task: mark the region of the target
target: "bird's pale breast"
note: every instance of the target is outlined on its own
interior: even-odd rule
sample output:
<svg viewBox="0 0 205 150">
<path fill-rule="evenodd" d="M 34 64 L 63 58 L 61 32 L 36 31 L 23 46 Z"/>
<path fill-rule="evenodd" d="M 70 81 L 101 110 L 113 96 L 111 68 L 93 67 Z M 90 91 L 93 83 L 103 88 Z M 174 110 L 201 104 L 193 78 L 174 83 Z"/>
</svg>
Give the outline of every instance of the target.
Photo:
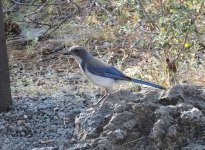
<svg viewBox="0 0 205 150">
<path fill-rule="evenodd" d="M 110 91 L 112 91 L 112 89 L 116 82 L 114 79 L 103 77 L 95 75 L 90 72 L 86 69 L 85 68 L 85 72 L 84 72 L 88 79 L 93 83 L 97 85 L 105 88 Z"/>
</svg>

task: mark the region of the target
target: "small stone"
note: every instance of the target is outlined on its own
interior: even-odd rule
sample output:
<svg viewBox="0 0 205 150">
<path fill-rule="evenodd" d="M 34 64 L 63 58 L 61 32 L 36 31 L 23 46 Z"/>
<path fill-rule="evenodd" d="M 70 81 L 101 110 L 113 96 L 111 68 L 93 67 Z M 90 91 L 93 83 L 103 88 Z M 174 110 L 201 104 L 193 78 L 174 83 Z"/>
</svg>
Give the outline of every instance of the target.
<svg viewBox="0 0 205 150">
<path fill-rule="evenodd" d="M 178 127 L 177 125 L 172 125 L 174 126 L 169 127 L 168 132 L 168 134 L 167 134 L 169 137 L 176 138 L 178 133 L 177 131 Z"/>
<path fill-rule="evenodd" d="M 195 108 L 190 109 L 192 110 L 184 111 L 182 112 L 180 117 L 183 119 L 193 120 L 194 119 L 199 119 L 202 115 L 202 113 L 199 109 Z"/>
<path fill-rule="evenodd" d="M 19 125 L 25 124 L 27 122 L 24 120 L 18 120 L 17 123 Z"/>
<path fill-rule="evenodd" d="M 122 103 L 123 104 L 116 104 L 114 110 L 114 112 L 119 113 L 120 113 L 126 110 L 126 104 Z"/>
<path fill-rule="evenodd" d="M 22 129 L 24 128 L 20 127 L 18 129 L 19 132 L 22 132 L 24 130 Z"/>
<path fill-rule="evenodd" d="M 56 92 L 58 93 L 54 93 L 52 96 L 52 97 L 57 98 L 58 98 L 62 97 L 66 94 L 62 92 Z"/>
<path fill-rule="evenodd" d="M 113 44 L 109 42 L 104 42 L 102 47 L 104 48 L 108 48 L 113 46 Z"/>
<path fill-rule="evenodd" d="M 29 118 L 27 119 L 31 119 L 34 115 L 34 111 L 36 110 L 27 110 L 26 113 L 27 118 L 25 119 Z"/>
<path fill-rule="evenodd" d="M 58 118 L 58 116 L 55 115 L 54 118 L 56 121 Z"/>
<path fill-rule="evenodd" d="M 57 133 L 61 135 L 65 135 L 66 134 L 66 130 L 61 128 L 58 128 L 57 131 Z"/>
<path fill-rule="evenodd" d="M 26 115 L 22 116 L 26 119 L 28 119 L 28 116 Z"/>
<path fill-rule="evenodd" d="M 65 113 L 63 112 L 58 112 L 58 118 L 60 119 L 64 119 L 65 115 Z"/>
<path fill-rule="evenodd" d="M 25 132 L 21 132 L 21 135 L 24 136 L 25 136 Z"/>
<path fill-rule="evenodd" d="M 123 124 L 123 127 L 128 130 L 132 130 L 133 128 L 137 123 L 135 119 L 132 119 L 128 121 Z"/>
<path fill-rule="evenodd" d="M 25 127 L 27 128 L 31 128 L 31 127 L 30 123 L 25 123 Z"/>
<path fill-rule="evenodd" d="M 165 124 L 165 122 L 161 119 L 159 119 L 154 125 L 152 129 L 152 134 L 151 132 L 152 138 L 156 139 L 154 138 L 160 138 L 164 135 L 165 131 L 164 129 L 166 129 Z"/>
<path fill-rule="evenodd" d="M 58 148 L 56 147 L 43 147 L 39 148 L 34 148 L 31 150 L 58 150 Z"/>
<path fill-rule="evenodd" d="M 114 131 L 110 131 L 107 136 L 108 140 L 112 142 L 113 143 L 117 143 L 125 139 L 126 133 L 126 131 L 119 129 L 118 129 Z"/>
</svg>

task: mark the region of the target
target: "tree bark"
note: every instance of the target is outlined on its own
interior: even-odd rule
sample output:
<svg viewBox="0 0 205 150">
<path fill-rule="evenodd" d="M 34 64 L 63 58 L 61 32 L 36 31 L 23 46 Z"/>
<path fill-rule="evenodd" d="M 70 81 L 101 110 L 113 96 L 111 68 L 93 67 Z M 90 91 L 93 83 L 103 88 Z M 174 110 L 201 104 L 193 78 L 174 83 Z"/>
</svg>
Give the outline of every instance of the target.
<svg viewBox="0 0 205 150">
<path fill-rule="evenodd" d="M 9 69 L 8 64 L 8 60 L 6 44 L 5 33 L 5 28 L 3 19 L 3 15 L 2 4 L 1 0 L 0 1 L 0 112 L 3 112 L 8 111 L 12 103 L 11 95 L 10 84 Z"/>
</svg>

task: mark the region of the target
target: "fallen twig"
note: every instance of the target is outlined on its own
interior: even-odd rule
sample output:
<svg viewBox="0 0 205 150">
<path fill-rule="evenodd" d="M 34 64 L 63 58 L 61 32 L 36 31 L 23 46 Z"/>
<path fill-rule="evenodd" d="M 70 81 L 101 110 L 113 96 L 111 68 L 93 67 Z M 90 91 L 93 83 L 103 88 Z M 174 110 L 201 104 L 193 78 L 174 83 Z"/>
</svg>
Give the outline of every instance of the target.
<svg viewBox="0 0 205 150">
<path fill-rule="evenodd" d="M 24 21 L 22 22 L 30 23 L 34 23 L 38 25 L 42 25 L 52 27 L 57 25 L 55 25 L 46 23 L 42 23 L 34 20 L 32 19 L 28 16 L 25 17 L 27 18 L 32 22 Z"/>
<path fill-rule="evenodd" d="M 74 11 L 66 15 L 59 23 L 55 24 L 55 27 L 51 27 L 46 30 L 39 38 L 39 40 L 40 40 L 45 37 L 48 36 L 55 31 L 64 23 L 70 18 L 72 17 L 81 11 L 81 10 L 86 8 L 90 6 L 91 5 L 86 6 L 82 8 L 81 8 L 77 5 L 76 7 L 78 8 Z M 73 3 L 75 5 L 72 1 L 71 3 Z"/>
<path fill-rule="evenodd" d="M 18 43 L 23 44 L 29 41 L 31 39 L 29 39 L 25 37 L 19 37 L 17 38 L 7 39 L 7 42 L 5 43 L 10 44 L 17 44 Z"/>
</svg>

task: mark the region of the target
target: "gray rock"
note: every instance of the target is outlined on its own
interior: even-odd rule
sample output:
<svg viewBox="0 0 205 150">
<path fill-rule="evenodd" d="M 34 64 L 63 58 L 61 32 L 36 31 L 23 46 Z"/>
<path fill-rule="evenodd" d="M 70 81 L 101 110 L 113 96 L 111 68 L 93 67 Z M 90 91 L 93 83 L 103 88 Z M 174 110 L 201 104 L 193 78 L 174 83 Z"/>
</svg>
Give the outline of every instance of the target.
<svg viewBox="0 0 205 150">
<path fill-rule="evenodd" d="M 136 94 L 122 91 L 112 94 L 103 105 L 94 110 L 91 109 L 81 113 L 75 120 L 76 127 L 75 130 L 75 134 L 78 139 L 83 139 L 90 142 L 94 141 L 90 148 L 95 149 L 108 149 L 111 147 L 114 149 L 149 149 L 182 149 L 186 143 L 204 142 L 205 124 L 204 113 L 205 106 L 204 104 L 205 100 L 204 96 L 205 90 L 200 87 L 184 84 L 186 85 L 179 85 L 172 87 L 162 98 L 160 92 L 153 91 L 149 92 L 145 92 L 143 97 L 143 92 Z"/>
<path fill-rule="evenodd" d="M 205 145 L 199 144 L 191 144 L 187 146 L 182 148 L 182 150 L 205 150 Z"/>
<path fill-rule="evenodd" d="M 99 134 L 103 131 L 103 127 L 107 124 L 110 118 L 108 115 L 109 114 L 114 111 L 113 110 L 112 108 L 109 104 L 105 103 L 107 104 L 103 106 L 97 111 L 93 108 L 89 109 L 86 111 L 82 113 L 78 116 L 76 117 L 75 122 L 76 128 L 76 132 L 75 132 L 78 138 L 87 139 L 93 138 L 94 137 L 99 136 Z"/>
<path fill-rule="evenodd" d="M 202 113 L 199 109 L 195 108 L 194 108 L 190 109 L 191 110 L 181 112 L 181 117 L 180 115 L 181 119 L 186 119 L 192 121 L 190 120 L 196 119 L 200 119 L 202 117 Z"/>
<path fill-rule="evenodd" d="M 58 148 L 56 147 L 42 147 L 40 148 L 35 148 L 31 150 L 58 150 Z"/>
</svg>

